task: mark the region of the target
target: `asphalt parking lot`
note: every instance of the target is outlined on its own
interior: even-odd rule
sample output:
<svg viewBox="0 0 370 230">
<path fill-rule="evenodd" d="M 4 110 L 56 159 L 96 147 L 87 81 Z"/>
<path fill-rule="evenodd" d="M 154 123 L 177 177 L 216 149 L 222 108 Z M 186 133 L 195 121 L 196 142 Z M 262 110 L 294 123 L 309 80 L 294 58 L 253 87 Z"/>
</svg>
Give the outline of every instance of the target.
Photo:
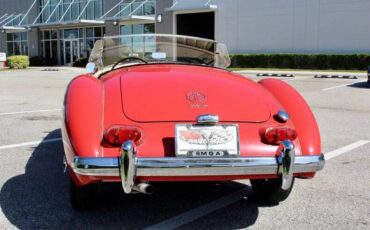
<svg viewBox="0 0 370 230">
<path fill-rule="evenodd" d="M 310 105 L 317 119 L 321 133 L 323 151 L 328 159 L 323 171 L 319 172 L 315 178 L 310 180 L 296 180 L 293 191 L 288 199 L 278 205 L 270 205 L 258 202 L 253 197 L 248 181 L 240 181 L 213 183 L 183 183 L 157 184 L 155 193 L 150 196 L 139 194 L 123 195 L 120 185 L 114 184 L 102 186 L 103 202 L 100 208 L 91 211 L 81 212 L 74 211 L 70 205 L 68 193 L 68 174 L 63 172 L 64 168 L 62 163 L 63 151 L 60 128 L 62 102 L 66 86 L 73 77 L 84 72 L 82 70 L 64 68 L 56 72 L 43 71 L 35 69 L 27 71 L 0 72 L 0 208 L 0 229 L 173 229 L 241 229 L 245 228 L 256 229 L 370 229 L 370 86 L 366 83 L 365 74 L 357 74 L 360 79 L 314 79 L 314 73 L 296 74 L 296 78 L 282 78 L 298 90 Z M 243 73 L 255 80 L 262 79 L 253 72 Z"/>
</svg>

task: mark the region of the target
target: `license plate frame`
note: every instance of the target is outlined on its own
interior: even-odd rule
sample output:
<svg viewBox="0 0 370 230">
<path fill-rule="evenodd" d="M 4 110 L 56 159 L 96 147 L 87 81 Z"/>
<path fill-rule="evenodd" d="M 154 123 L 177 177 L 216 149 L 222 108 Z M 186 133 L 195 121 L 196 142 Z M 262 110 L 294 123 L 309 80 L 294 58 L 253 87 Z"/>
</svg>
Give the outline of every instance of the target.
<svg viewBox="0 0 370 230">
<path fill-rule="evenodd" d="M 184 124 L 175 124 L 175 153 L 176 157 L 202 158 L 223 157 L 238 157 L 240 154 L 240 149 L 239 128 L 237 124 L 218 124 L 214 125 Z"/>
</svg>

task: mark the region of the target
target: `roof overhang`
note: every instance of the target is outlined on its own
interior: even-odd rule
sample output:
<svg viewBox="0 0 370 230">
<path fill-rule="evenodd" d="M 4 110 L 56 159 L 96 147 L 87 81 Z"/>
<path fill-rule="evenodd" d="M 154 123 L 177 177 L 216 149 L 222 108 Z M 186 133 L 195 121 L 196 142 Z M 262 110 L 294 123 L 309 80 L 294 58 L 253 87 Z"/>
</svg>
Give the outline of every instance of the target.
<svg viewBox="0 0 370 230">
<path fill-rule="evenodd" d="M 218 7 L 217 4 L 212 3 L 212 0 L 175 0 L 173 4 L 170 8 L 166 8 L 165 11 L 179 12 L 184 11 L 213 11 L 217 10 Z"/>
<path fill-rule="evenodd" d="M 118 17 L 112 17 L 104 18 L 105 20 L 109 20 L 124 21 L 141 20 L 145 20 L 151 22 L 155 22 L 155 16 L 153 15 L 130 15 L 132 16 Z"/>
<path fill-rule="evenodd" d="M 22 30 L 27 30 L 27 28 L 25 27 L 11 26 L 1 26 L 0 29 L 3 30 L 13 30 L 17 31 Z"/>
<path fill-rule="evenodd" d="M 83 25 L 96 24 L 101 25 L 105 24 L 105 20 L 92 20 L 80 19 L 82 20 L 72 21 L 66 21 L 58 22 L 40 23 L 36 23 L 29 26 L 32 27 L 42 27 L 57 26 L 74 25 L 79 24 Z"/>
<path fill-rule="evenodd" d="M 124 21 L 134 21 L 141 20 L 151 22 L 155 22 L 155 15 L 137 15 L 136 13 L 144 4 L 154 0 L 145 0 L 138 2 L 135 0 L 130 1 L 123 9 L 119 8 L 122 3 L 124 3 L 124 0 L 121 0 L 101 17 L 93 20 L 87 19 L 82 19 L 81 17 L 85 11 L 88 5 L 92 3 L 95 0 L 88 0 L 80 14 L 76 20 L 68 20 L 64 21 L 65 16 L 72 6 L 76 0 L 71 1 L 64 7 L 67 7 L 64 14 L 60 17 L 58 21 L 51 21 L 52 16 L 56 13 L 60 6 L 63 2 L 63 0 L 57 0 L 57 4 L 55 8 L 44 22 L 40 23 L 40 19 L 45 9 L 50 5 L 50 1 L 48 1 L 45 7 L 39 12 L 35 18 L 30 19 L 29 17 L 29 13 L 32 8 L 37 7 L 37 1 L 39 0 L 34 0 L 32 4 L 29 8 L 25 14 L 13 15 L 14 14 L 9 15 L 5 14 L 0 17 L 0 29 L 5 30 L 31 30 L 31 28 L 39 27 L 43 28 L 54 27 L 64 27 L 68 25 L 79 25 L 83 26 L 88 25 L 104 25 L 107 20 Z M 120 16 L 121 12 L 122 12 L 129 7 L 132 7 L 134 3 L 141 3 L 135 7 L 129 15 L 124 16 Z M 20 18 L 20 22 L 15 25 L 10 25 L 8 20 L 12 18 L 13 22 L 15 18 Z M 115 13 L 113 17 L 106 17 L 110 14 L 114 13 L 114 9 L 119 13 Z M 28 20 L 33 22 L 29 24 L 25 24 L 26 20 L 24 19 L 28 19 Z"/>
</svg>

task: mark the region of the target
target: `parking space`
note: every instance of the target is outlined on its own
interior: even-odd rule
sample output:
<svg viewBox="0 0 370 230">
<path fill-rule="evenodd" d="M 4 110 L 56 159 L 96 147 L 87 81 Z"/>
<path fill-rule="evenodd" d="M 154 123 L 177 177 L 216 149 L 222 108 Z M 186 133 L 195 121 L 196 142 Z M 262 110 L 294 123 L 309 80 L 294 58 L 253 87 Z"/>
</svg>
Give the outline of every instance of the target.
<svg viewBox="0 0 370 230">
<path fill-rule="evenodd" d="M 77 69 L 63 69 L 56 72 L 49 72 L 37 70 L 27 71 L 0 72 L 0 208 L 0 229 L 140 229 L 144 228 L 153 229 L 239 229 L 249 227 L 253 229 L 369 229 L 370 223 L 370 149 L 370 87 L 362 75 L 357 79 L 315 79 L 313 73 L 296 74 L 296 78 L 281 78 L 298 90 L 310 105 L 317 119 L 321 133 L 322 149 L 330 158 L 326 163 L 324 170 L 319 172 L 315 178 L 310 180 L 296 180 L 293 191 L 288 199 L 278 205 L 270 205 L 258 202 L 254 198 L 248 181 L 241 181 L 210 183 L 177 183 L 155 184 L 155 193 L 150 196 L 139 194 L 123 195 L 120 185 L 114 184 L 102 186 L 103 201 L 100 208 L 86 212 L 76 212 L 70 206 L 68 192 L 68 174 L 63 173 L 64 168 L 62 163 L 63 149 L 60 138 L 61 114 L 62 103 L 65 89 L 71 79 L 83 71 Z M 254 80 L 264 79 L 253 73 L 242 73 Z"/>
</svg>

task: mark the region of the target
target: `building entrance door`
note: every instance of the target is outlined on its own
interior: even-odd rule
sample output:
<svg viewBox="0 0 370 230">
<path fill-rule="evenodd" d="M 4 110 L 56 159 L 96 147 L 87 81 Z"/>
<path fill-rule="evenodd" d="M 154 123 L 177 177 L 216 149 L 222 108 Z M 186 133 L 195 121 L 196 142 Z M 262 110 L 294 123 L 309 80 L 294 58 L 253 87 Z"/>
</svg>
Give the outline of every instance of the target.
<svg viewBox="0 0 370 230">
<path fill-rule="evenodd" d="M 177 15 L 177 34 L 181 35 L 185 35 L 199 37 L 214 40 L 215 38 L 215 13 L 213 12 L 205 12 L 201 13 L 178 14 Z"/>
<path fill-rule="evenodd" d="M 67 65 L 72 66 L 73 62 L 78 58 L 80 57 L 80 52 L 78 43 L 78 39 L 65 39 L 64 42 L 64 63 Z"/>
</svg>

